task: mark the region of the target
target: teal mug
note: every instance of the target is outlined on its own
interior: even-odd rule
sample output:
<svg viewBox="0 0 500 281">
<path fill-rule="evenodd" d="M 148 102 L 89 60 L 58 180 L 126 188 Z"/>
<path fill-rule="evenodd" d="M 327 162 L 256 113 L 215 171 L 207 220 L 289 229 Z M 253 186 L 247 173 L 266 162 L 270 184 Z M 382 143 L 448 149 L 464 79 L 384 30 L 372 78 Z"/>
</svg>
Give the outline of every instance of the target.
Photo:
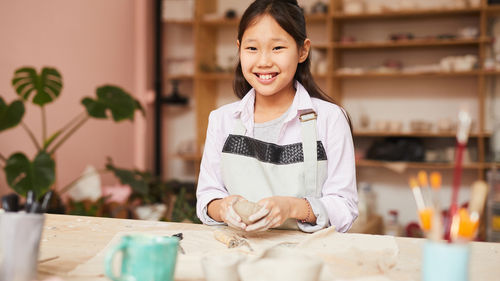
<svg viewBox="0 0 500 281">
<path fill-rule="evenodd" d="M 423 248 L 422 280 L 425 281 L 469 281 L 469 271 L 470 249 L 469 244 L 461 243 L 448 243 L 442 242 L 426 241 Z"/>
<path fill-rule="evenodd" d="M 173 281 L 178 249 L 179 239 L 176 237 L 143 235 L 126 235 L 121 238 L 121 242 L 109 251 L 106 257 L 105 264 L 106 275 L 111 279 L 115 281 Z M 122 259 L 121 263 L 120 276 L 115 276 L 113 269 L 113 262 L 116 254 L 122 252 Z"/>
</svg>

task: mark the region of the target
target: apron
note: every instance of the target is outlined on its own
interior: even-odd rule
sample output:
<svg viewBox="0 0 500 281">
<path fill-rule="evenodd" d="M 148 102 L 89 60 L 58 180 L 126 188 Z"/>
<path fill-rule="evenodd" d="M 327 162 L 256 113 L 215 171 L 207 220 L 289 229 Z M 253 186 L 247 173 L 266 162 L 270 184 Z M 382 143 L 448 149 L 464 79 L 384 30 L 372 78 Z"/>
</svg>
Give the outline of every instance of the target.
<svg viewBox="0 0 500 281">
<path fill-rule="evenodd" d="M 322 187 L 327 177 L 327 161 L 326 152 L 321 141 L 317 141 L 316 124 L 316 112 L 311 112 L 300 115 L 302 143 L 279 145 L 265 142 L 245 136 L 246 130 L 241 120 L 237 120 L 233 133 L 229 135 L 224 144 L 221 157 L 221 173 L 225 187 L 231 195 L 240 195 L 250 201 L 256 202 L 264 198 L 274 196 L 290 196 L 300 198 L 309 197 L 320 198 Z M 289 219 L 278 228 L 285 229 L 298 229 L 297 220 Z"/>
</svg>

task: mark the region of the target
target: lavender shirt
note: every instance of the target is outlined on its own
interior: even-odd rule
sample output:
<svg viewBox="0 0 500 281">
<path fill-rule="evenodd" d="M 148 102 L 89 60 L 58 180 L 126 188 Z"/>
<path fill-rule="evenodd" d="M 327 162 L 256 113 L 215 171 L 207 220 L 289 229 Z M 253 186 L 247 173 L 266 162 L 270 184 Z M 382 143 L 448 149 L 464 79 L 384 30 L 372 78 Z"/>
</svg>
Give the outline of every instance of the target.
<svg viewBox="0 0 500 281">
<path fill-rule="evenodd" d="M 302 142 L 299 115 L 312 109 L 317 113 L 317 139 L 322 142 L 327 154 L 328 176 L 323 185 L 321 198 L 307 198 L 317 218 L 317 225 L 299 223 L 299 227 L 304 231 L 311 232 L 319 230 L 333 224 L 339 232 L 344 232 L 348 230 L 358 215 L 354 152 L 352 137 L 348 123 L 341 108 L 331 103 L 315 98 L 311 98 L 301 83 L 295 82 L 296 94 L 278 136 L 277 145 L 284 145 Z M 241 119 L 246 129 L 246 136 L 253 137 L 254 127 L 254 108 L 255 92 L 252 88 L 241 101 L 225 105 L 210 113 L 206 139 L 197 188 L 197 215 L 203 223 L 211 225 L 220 224 L 209 217 L 207 213 L 207 206 L 210 201 L 219 198 L 223 198 L 229 195 L 222 180 L 220 166 L 222 147 L 227 137 L 233 130 L 237 119 Z"/>
</svg>

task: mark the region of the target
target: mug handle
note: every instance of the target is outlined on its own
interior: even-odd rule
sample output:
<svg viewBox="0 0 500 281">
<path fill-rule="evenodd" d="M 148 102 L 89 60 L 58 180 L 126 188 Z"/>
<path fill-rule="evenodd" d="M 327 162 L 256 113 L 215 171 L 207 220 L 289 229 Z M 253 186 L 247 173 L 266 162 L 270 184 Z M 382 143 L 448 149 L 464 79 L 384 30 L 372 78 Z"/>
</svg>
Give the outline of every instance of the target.
<svg viewBox="0 0 500 281">
<path fill-rule="evenodd" d="M 106 256 L 105 263 L 105 272 L 108 277 L 114 281 L 121 281 L 122 279 L 120 275 L 120 277 L 116 277 L 113 272 L 113 261 L 115 256 L 119 251 L 123 251 L 126 247 L 125 242 L 122 241 L 119 245 L 114 246 L 108 253 Z"/>
</svg>

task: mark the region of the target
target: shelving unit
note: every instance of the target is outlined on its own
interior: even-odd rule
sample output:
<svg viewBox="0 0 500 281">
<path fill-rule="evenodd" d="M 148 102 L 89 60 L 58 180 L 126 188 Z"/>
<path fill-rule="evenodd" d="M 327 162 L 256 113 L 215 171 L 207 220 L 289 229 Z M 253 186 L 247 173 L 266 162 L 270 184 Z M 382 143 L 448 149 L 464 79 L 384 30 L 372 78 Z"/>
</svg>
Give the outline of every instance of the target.
<svg viewBox="0 0 500 281">
<path fill-rule="evenodd" d="M 331 51 L 333 74 L 330 92 L 337 92 L 336 98 L 341 101 L 344 96 L 342 89 L 344 81 L 355 79 L 362 81 L 366 79 L 384 79 L 390 81 L 397 79 L 443 79 L 459 79 L 463 77 L 470 77 L 477 80 L 477 90 L 476 94 L 478 107 L 478 117 L 476 131 L 472 133 L 471 138 L 475 140 L 478 152 L 477 162 L 464 164 L 464 169 L 476 170 L 479 178 L 484 178 L 486 169 L 490 168 L 492 164 L 485 162 L 485 141 L 491 134 L 485 131 L 485 116 L 486 78 L 497 75 L 499 71 L 483 71 L 483 65 L 486 47 L 493 42 L 487 33 L 486 26 L 488 17 L 500 13 L 500 8 L 488 6 L 486 1 L 482 1 L 481 6 L 477 8 L 427 10 L 391 12 L 386 12 L 379 14 L 346 14 L 342 12 L 342 0 L 333 0 L 332 4 L 333 38 L 332 36 L 333 47 Z M 398 71 L 385 73 L 381 72 L 344 73 L 337 71 L 342 65 L 343 52 L 348 51 L 364 52 L 379 49 L 392 49 L 396 50 L 413 49 L 424 50 L 442 48 L 473 47 L 477 48 L 477 54 L 479 63 L 478 69 L 461 72 L 412 72 Z M 396 25 L 399 21 L 409 19 L 440 18 L 445 17 L 459 20 L 463 17 L 474 17 L 478 20 L 479 37 L 472 39 L 417 39 L 394 41 L 340 43 L 342 28 L 345 24 L 364 22 L 393 21 Z M 437 163 L 389 162 L 366 160 L 358 160 L 357 167 L 381 168 L 389 165 L 400 164 L 409 169 L 453 169 L 453 163 Z M 355 129 L 354 134 L 355 139 L 369 137 L 412 137 L 438 139 L 446 138 L 451 139 L 455 138 L 455 133 L 396 133 L 374 132 L 358 132 Z"/>
<path fill-rule="evenodd" d="M 485 131 L 486 79 L 499 75 L 500 71 L 485 71 L 482 66 L 487 46 L 491 44 L 492 40 L 487 33 L 486 26 L 488 18 L 500 14 L 500 6 L 488 6 L 484 0 L 479 8 L 449 9 L 388 12 L 377 14 L 346 14 L 341 11 L 342 0 L 330 0 L 329 14 L 306 15 L 307 25 L 322 25 L 324 30 L 324 43 L 313 43 L 313 47 L 325 52 L 328 63 L 328 73 L 314 76 L 323 82 L 325 92 L 341 104 L 344 97 L 343 88 L 344 82 L 353 79 L 384 79 L 388 80 L 401 79 L 460 79 L 465 77 L 477 80 L 477 93 L 476 91 L 478 118 L 475 130 L 471 136 L 477 146 L 478 156 L 477 162 L 465 164 L 465 169 L 476 170 L 479 178 L 484 178 L 484 172 L 492 163 L 486 163 L 485 152 L 485 143 L 492 133 Z M 195 50 L 194 54 L 195 72 L 192 76 L 172 76 L 166 75 L 167 79 L 173 79 L 191 81 L 194 85 L 194 96 L 196 108 L 197 153 L 190 155 L 176 155 L 175 157 L 199 164 L 207 126 L 209 113 L 216 108 L 217 90 L 219 83 L 227 83 L 233 80 L 233 74 L 225 72 L 202 72 L 200 65 L 216 66 L 216 59 L 218 30 L 224 28 L 236 28 L 240 19 L 207 19 L 206 15 L 215 14 L 218 0 L 195 0 L 194 20 L 190 21 L 179 21 L 173 20 L 165 21 L 164 24 L 189 26 L 193 27 Z M 461 72 L 427 72 L 423 73 L 401 72 L 390 72 L 386 73 L 368 72 L 358 74 L 342 73 L 338 71 L 342 66 L 344 52 L 363 52 L 383 49 L 400 50 L 443 50 L 463 47 L 476 47 L 479 60 L 479 69 Z M 400 20 L 413 19 L 448 18 L 459 20 L 463 17 L 472 17 L 478 20 L 479 37 L 472 39 L 419 39 L 396 41 L 340 43 L 344 25 L 361 22 L 393 21 L 396 25 Z M 409 133 L 365 132 L 357 131 L 355 126 L 354 138 L 401 137 L 412 137 L 436 139 L 454 139 L 455 133 Z M 405 165 L 411 169 L 452 169 L 453 163 L 413 163 L 409 162 Z M 377 161 L 361 160 L 356 164 L 360 167 L 381 168 L 387 163 Z"/>
</svg>

